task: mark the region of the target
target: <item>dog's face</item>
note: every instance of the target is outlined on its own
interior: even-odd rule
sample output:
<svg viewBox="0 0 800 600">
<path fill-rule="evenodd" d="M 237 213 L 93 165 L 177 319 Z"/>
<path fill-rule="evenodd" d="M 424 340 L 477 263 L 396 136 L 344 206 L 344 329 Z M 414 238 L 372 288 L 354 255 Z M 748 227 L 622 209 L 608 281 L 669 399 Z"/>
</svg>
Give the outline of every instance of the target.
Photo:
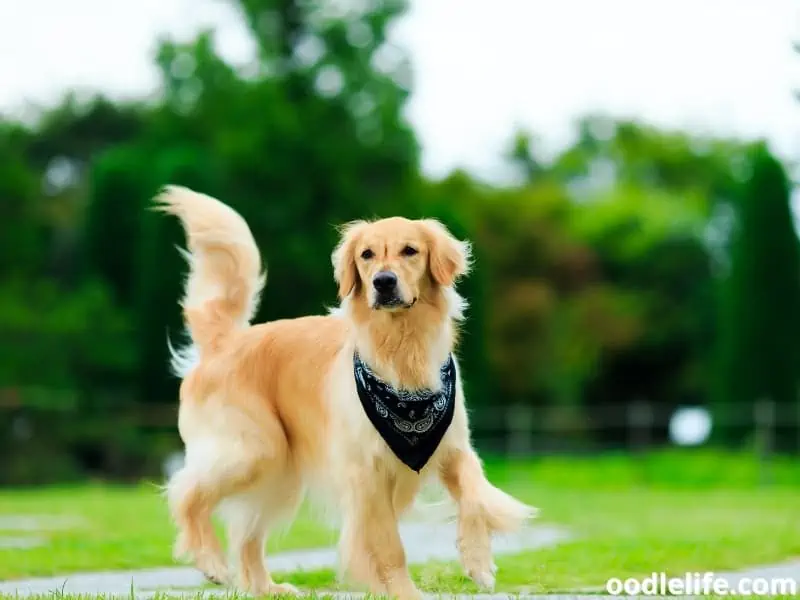
<svg viewBox="0 0 800 600">
<path fill-rule="evenodd" d="M 394 311 L 408 310 L 424 297 L 427 291 L 438 286 L 450 286 L 468 269 L 469 245 L 456 239 L 439 222 L 432 220 L 412 220 L 396 217 L 370 223 L 361 221 L 351 223 L 344 228 L 341 241 L 332 256 L 335 278 L 339 285 L 339 297 L 343 299 L 353 293 L 358 299 L 363 299 L 371 309 Z"/>
</svg>

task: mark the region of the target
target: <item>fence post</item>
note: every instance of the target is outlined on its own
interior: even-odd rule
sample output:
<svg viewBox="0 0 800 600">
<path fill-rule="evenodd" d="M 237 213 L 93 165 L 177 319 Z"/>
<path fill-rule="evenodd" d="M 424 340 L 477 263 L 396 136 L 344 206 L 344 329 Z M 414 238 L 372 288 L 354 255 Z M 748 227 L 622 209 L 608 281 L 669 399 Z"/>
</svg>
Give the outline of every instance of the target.
<svg viewBox="0 0 800 600">
<path fill-rule="evenodd" d="M 654 420 L 652 405 L 645 399 L 636 399 L 627 406 L 628 449 L 633 453 L 638 477 L 640 483 L 645 483 L 647 479 L 646 466 L 644 459 L 645 453 L 651 442 L 651 432 Z"/>
<path fill-rule="evenodd" d="M 759 471 L 760 479 L 762 484 L 767 484 L 771 482 L 770 461 L 774 443 L 775 413 L 776 408 L 774 401 L 766 398 L 761 398 L 755 403 L 754 410 L 754 415 L 756 439 L 756 450 L 759 462 Z"/>
<path fill-rule="evenodd" d="M 507 443 L 507 456 L 522 456 L 531 455 L 533 448 L 532 440 L 533 432 L 533 407 L 523 404 L 517 404 L 508 407 L 506 411 L 506 427 L 508 432 Z"/>
<path fill-rule="evenodd" d="M 799 391 L 796 403 L 795 419 L 793 424 L 795 429 L 797 442 L 795 451 L 797 456 L 800 457 L 800 391 Z"/>
<path fill-rule="evenodd" d="M 644 399 L 636 399 L 627 406 L 627 420 L 629 449 L 634 450 L 639 450 L 646 449 L 649 445 L 651 441 L 651 430 L 653 425 L 654 417 L 652 408 L 649 402 Z"/>
</svg>

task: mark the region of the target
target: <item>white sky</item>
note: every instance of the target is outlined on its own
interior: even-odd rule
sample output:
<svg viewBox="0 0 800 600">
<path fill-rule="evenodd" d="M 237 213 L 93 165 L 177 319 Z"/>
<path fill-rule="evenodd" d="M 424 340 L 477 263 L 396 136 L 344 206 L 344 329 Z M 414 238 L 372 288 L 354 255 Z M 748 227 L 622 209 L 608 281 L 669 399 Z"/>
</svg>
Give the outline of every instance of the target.
<svg viewBox="0 0 800 600">
<path fill-rule="evenodd" d="M 410 51 L 415 70 L 415 92 L 407 112 L 423 145 L 423 166 L 430 175 L 441 175 L 460 165 L 491 178 L 499 174 L 500 153 L 506 148 L 515 125 L 528 126 L 552 145 L 568 142 L 572 120 L 591 111 L 640 118 L 656 124 L 743 137 L 767 136 L 784 158 L 800 158 L 800 103 L 793 101 L 792 90 L 800 85 L 800 57 L 791 53 L 791 40 L 800 38 L 800 1 L 784 0 L 413 0 L 411 12 L 397 28 L 396 37 Z M 26 101 L 52 103 L 65 88 L 101 89 L 116 95 L 143 95 L 155 88 L 157 78 L 152 59 L 157 35 L 167 32 L 184 40 L 201 26 L 216 26 L 221 53 L 238 63 L 249 54 L 248 39 L 231 8 L 219 0 L 0 0 L 0 110 L 20 110 Z"/>
</svg>

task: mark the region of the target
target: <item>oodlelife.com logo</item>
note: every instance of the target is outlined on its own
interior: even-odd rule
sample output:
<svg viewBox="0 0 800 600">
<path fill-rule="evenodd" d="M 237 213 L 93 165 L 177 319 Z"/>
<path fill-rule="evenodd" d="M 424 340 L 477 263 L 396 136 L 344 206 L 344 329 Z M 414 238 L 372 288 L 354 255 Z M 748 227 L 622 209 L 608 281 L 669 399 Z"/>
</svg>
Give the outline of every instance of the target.
<svg viewBox="0 0 800 600">
<path fill-rule="evenodd" d="M 716 579 L 712 572 L 701 573 L 687 573 L 683 578 L 667 577 L 665 573 L 653 573 L 649 576 L 640 580 L 639 579 L 629 578 L 623 581 L 619 578 L 610 578 L 606 584 L 606 591 L 613 596 L 626 595 L 636 596 L 643 595 L 685 595 L 708 594 L 725 595 L 728 590 L 728 582 L 723 579 Z"/>
</svg>

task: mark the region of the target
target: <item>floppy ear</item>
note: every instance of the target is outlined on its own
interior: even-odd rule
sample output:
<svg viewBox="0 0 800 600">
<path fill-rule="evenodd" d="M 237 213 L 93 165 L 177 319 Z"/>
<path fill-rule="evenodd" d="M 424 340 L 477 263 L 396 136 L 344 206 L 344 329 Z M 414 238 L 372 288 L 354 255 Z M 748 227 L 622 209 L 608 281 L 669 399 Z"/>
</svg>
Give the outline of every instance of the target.
<svg viewBox="0 0 800 600">
<path fill-rule="evenodd" d="M 434 281 L 443 286 L 451 286 L 460 277 L 469 271 L 471 250 L 469 242 L 457 240 L 439 221 L 427 219 L 422 221 L 428 235 L 429 251 L 429 268 Z"/>
<path fill-rule="evenodd" d="M 338 285 L 338 297 L 343 300 L 356 286 L 359 280 L 355 259 L 355 247 L 359 233 L 365 225 L 365 221 L 354 221 L 343 226 L 340 231 L 341 239 L 331 256 L 334 269 L 334 278 Z"/>
</svg>

